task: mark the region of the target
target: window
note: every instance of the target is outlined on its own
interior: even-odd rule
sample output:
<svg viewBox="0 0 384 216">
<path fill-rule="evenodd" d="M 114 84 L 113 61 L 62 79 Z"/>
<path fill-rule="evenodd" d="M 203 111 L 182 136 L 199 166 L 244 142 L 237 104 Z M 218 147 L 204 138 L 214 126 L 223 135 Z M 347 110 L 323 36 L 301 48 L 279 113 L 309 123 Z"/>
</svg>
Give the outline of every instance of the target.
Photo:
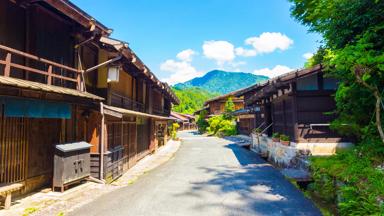
<svg viewBox="0 0 384 216">
<path fill-rule="evenodd" d="M 318 90 L 318 83 L 317 74 L 314 74 L 306 77 L 300 78 L 297 81 L 297 90 L 304 90 L 309 91 Z"/>
<path fill-rule="evenodd" d="M 337 79 L 334 78 L 324 77 L 323 85 L 323 89 L 326 90 L 336 90 L 338 86 L 338 82 Z"/>
<path fill-rule="evenodd" d="M 122 145 L 122 127 L 121 129 L 122 125 L 121 123 L 110 123 L 107 125 L 108 143 L 108 149 L 111 150 L 117 147 Z"/>
</svg>

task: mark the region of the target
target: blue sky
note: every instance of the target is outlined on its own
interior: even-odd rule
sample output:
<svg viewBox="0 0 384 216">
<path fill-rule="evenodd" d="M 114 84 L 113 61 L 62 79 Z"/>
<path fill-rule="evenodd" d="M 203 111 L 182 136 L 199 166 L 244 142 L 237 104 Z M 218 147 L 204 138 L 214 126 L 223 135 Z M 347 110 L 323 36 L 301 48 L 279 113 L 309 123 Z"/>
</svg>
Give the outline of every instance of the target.
<svg viewBox="0 0 384 216">
<path fill-rule="evenodd" d="M 212 69 L 223 69 L 229 71 L 240 71 L 266 75 L 272 77 L 288 71 L 302 67 L 308 56 L 316 50 L 320 43 L 321 36 L 307 32 L 307 28 L 303 26 L 290 17 L 290 3 L 285 0 L 141 0 L 111 0 L 107 1 L 83 0 L 74 0 L 72 1 L 95 18 L 113 30 L 112 37 L 129 42 L 130 46 L 151 70 L 162 80 L 172 84 L 188 80 L 194 77 L 202 75 Z"/>
</svg>

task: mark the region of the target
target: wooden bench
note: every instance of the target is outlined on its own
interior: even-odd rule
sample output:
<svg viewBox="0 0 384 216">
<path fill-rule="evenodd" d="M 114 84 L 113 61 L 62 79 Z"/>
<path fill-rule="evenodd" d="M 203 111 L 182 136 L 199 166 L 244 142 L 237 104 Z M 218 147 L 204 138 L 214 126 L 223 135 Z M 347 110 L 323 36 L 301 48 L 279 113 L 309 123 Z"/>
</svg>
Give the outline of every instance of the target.
<svg viewBox="0 0 384 216">
<path fill-rule="evenodd" d="M 4 205 L 4 209 L 9 209 L 11 205 L 11 200 L 12 192 L 14 192 L 22 189 L 25 186 L 21 183 L 10 183 L 12 184 L 8 184 L 0 185 L 0 196 L 4 197 L 5 198 Z"/>
</svg>

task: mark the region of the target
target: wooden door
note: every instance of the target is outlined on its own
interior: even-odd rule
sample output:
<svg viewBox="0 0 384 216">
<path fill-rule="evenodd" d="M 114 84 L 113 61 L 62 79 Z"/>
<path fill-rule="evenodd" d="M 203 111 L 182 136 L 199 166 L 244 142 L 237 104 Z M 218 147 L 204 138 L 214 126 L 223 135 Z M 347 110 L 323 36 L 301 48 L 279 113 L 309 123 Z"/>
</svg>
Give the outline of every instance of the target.
<svg viewBox="0 0 384 216">
<path fill-rule="evenodd" d="M 27 168 L 27 164 L 28 140 L 28 129 L 29 131 L 28 120 L 25 118 L 13 118 L 1 116 L 0 121 L 1 126 L 0 127 L 0 184 L 6 183 L 10 183 L 24 181 L 26 178 Z"/>
</svg>

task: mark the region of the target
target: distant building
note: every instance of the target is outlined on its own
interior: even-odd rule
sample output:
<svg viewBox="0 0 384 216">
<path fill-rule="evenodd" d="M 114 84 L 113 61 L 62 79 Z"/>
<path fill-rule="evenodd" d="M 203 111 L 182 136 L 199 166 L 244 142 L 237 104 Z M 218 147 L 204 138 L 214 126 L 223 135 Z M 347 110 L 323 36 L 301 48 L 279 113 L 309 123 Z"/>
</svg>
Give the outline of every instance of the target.
<svg viewBox="0 0 384 216">
<path fill-rule="evenodd" d="M 195 112 L 195 114 L 199 114 L 202 110 L 206 110 L 207 112 L 207 117 L 211 116 L 220 115 L 224 113 L 225 111 L 225 105 L 229 98 L 232 98 L 232 100 L 235 106 L 235 110 L 243 109 L 244 105 L 244 101 L 242 96 L 238 97 L 234 95 L 238 92 L 234 91 L 211 99 L 204 102 L 204 108 Z"/>
<path fill-rule="evenodd" d="M 194 116 L 192 115 L 179 113 L 175 112 L 171 112 L 171 117 L 173 117 L 179 125 L 180 125 L 179 130 L 189 130 L 196 129 L 196 121 Z"/>
</svg>

